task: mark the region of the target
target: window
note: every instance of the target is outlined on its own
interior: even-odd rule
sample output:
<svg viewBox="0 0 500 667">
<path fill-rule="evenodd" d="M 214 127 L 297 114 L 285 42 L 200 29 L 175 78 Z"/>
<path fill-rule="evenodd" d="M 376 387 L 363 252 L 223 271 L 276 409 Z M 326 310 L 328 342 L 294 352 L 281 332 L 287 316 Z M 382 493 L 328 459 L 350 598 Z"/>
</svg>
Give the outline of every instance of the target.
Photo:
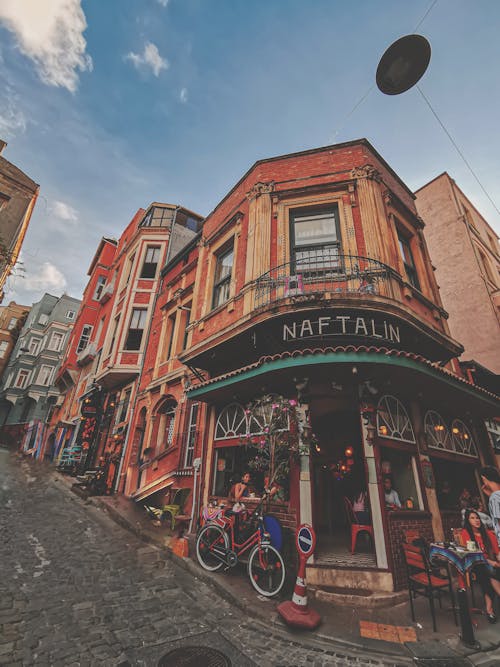
<svg viewBox="0 0 500 667">
<path fill-rule="evenodd" d="M 409 283 L 415 288 L 420 290 L 420 286 L 410 245 L 410 240 L 404 236 L 401 232 L 398 232 L 398 237 L 401 255 L 402 257 L 405 270 Z"/>
<path fill-rule="evenodd" d="M 234 256 L 234 249 L 232 244 L 231 247 L 227 249 L 217 256 L 216 263 L 214 280 L 213 299 L 212 308 L 216 308 L 224 303 L 229 299 L 230 291 L 230 286 Z"/>
<path fill-rule="evenodd" d="M 199 405 L 198 403 L 194 403 L 191 407 L 189 418 L 188 430 L 187 435 L 187 442 L 185 460 L 184 467 L 191 467 L 193 463 L 194 450 L 196 439 L 196 429 Z"/>
<path fill-rule="evenodd" d="M 415 457 L 409 453 L 400 451 L 390 447 L 383 447 L 380 449 L 381 463 L 381 467 L 384 479 L 388 477 L 391 481 L 392 488 L 398 495 L 402 509 L 423 509 L 423 501 L 418 483 L 418 477 Z"/>
<path fill-rule="evenodd" d="M 140 223 L 140 227 L 169 227 L 172 220 L 175 214 L 175 209 L 159 207 L 152 207 Z"/>
<path fill-rule="evenodd" d="M 87 347 L 93 330 L 93 326 L 89 325 L 83 325 L 82 332 L 78 344 L 76 352 L 78 354 Z"/>
<path fill-rule="evenodd" d="M 125 350 L 140 350 L 144 329 L 146 322 L 146 316 L 147 312 L 146 309 L 140 309 L 134 308 L 132 312 L 129 328 L 125 345 Z"/>
<path fill-rule="evenodd" d="M 11 318 L 8 325 L 8 330 L 13 330 L 15 327 L 17 322 L 17 318 Z"/>
<path fill-rule="evenodd" d="M 39 316 L 38 323 L 42 325 L 43 325 L 47 324 L 48 320 L 48 315 L 43 313 Z"/>
<path fill-rule="evenodd" d="M 490 265 L 488 260 L 481 250 L 478 249 L 478 250 L 481 260 L 487 279 L 491 282 L 495 284 L 495 282 L 491 269 Z"/>
<path fill-rule="evenodd" d="M 466 426 L 461 420 L 455 419 L 452 423 L 451 430 L 452 449 L 457 453 L 477 458 L 478 455 L 475 443 L 469 431 Z"/>
<path fill-rule="evenodd" d="M 66 318 L 70 320 L 73 320 L 75 317 L 75 311 L 71 310 L 68 310 L 66 313 Z"/>
<path fill-rule="evenodd" d="M 217 420 L 215 432 L 215 439 L 223 439 L 232 438 L 245 435 L 248 431 L 247 424 L 247 419 L 244 408 L 239 403 L 233 403 L 224 407 L 220 413 Z"/>
<path fill-rule="evenodd" d="M 160 416 L 159 435 L 159 445 L 165 449 L 167 449 L 172 446 L 174 438 L 174 433 L 175 415 L 177 404 L 173 400 L 168 400 L 158 409 L 158 415 Z"/>
<path fill-rule="evenodd" d="M 182 348 L 184 350 L 186 349 L 188 340 L 188 329 L 190 321 L 191 311 L 191 304 L 183 307 L 184 315 L 185 315 L 184 320 L 184 334 Z"/>
<path fill-rule="evenodd" d="M 119 408 L 117 412 L 116 423 L 120 423 L 126 420 L 132 390 L 128 389 L 125 393 L 124 397 L 120 403 Z"/>
<path fill-rule="evenodd" d="M 114 347 L 115 342 L 119 324 L 120 319 L 120 315 L 115 319 L 113 332 L 109 347 L 108 354 L 112 354 L 111 353 Z"/>
<path fill-rule="evenodd" d="M 51 384 L 52 372 L 52 367 L 47 365 L 42 365 L 38 375 L 38 380 L 37 384 L 44 386 L 48 386 Z"/>
<path fill-rule="evenodd" d="M 329 209 L 300 211 L 292 212 L 291 223 L 291 255 L 293 266 L 292 273 L 314 275 L 320 272 L 322 276 L 327 271 L 339 271 L 340 236 L 337 207 Z"/>
<path fill-rule="evenodd" d="M 8 347 L 8 342 L 6 341 L 0 341 L 0 358 L 4 358 Z"/>
<path fill-rule="evenodd" d="M 175 314 L 168 316 L 168 322 L 169 340 L 166 357 L 164 359 L 168 361 L 171 357 L 175 332 L 175 328 L 176 316 Z"/>
<path fill-rule="evenodd" d="M 126 274 L 125 284 L 127 284 L 129 281 L 131 277 L 134 263 L 135 259 L 135 254 L 128 258 L 128 264 Z"/>
<path fill-rule="evenodd" d="M 47 349 L 58 352 L 61 351 L 63 343 L 64 338 L 64 334 L 57 332 L 53 332 Z"/>
<path fill-rule="evenodd" d="M 377 430 L 379 436 L 404 442 L 415 443 L 415 438 L 412 426 L 410 420 L 404 407 L 400 401 L 393 396 L 385 395 L 379 401 L 377 409 Z"/>
<path fill-rule="evenodd" d="M 103 290 L 106 283 L 106 276 L 102 275 L 101 275 L 99 276 L 98 276 L 95 290 L 93 298 L 94 300 L 99 301 L 100 298 Z"/>
<path fill-rule="evenodd" d="M 492 235 L 487 232 L 487 235 L 490 247 L 494 254 L 498 254 L 497 242 L 496 239 L 494 239 Z"/>
<path fill-rule="evenodd" d="M 432 411 L 428 411 L 425 416 L 424 425 L 427 443 L 429 447 L 446 451 L 452 451 L 449 431 L 440 415 L 436 412 Z"/>
<path fill-rule="evenodd" d="M 64 338 L 64 334 L 57 332 L 53 332 L 49 342 L 48 349 L 54 351 L 59 352 L 62 347 Z"/>
<path fill-rule="evenodd" d="M 39 351 L 40 347 L 41 339 L 37 338 L 31 338 L 28 350 L 29 350 L 29 354 L 33 355 L 37 355 Z"/>
<path fill-rule="evenodd" d="M 21 369 L 18 373 L 14 386 L 17 388 L 24 388 L 27 384 L 29 375 L 29 371 L 25 369 Z"/>
<path fill-rule="evenodd" d="M 160 246 L 147 246 L 144 262 L 141 273 L 140 278 L 145 279 L 154 279 L 156 275 L 157 267 L 159 261 L 160 255 Z"/>
<path fill-rule="evenodd" d="M 496 453 L 500 453 L 500 421 L 496 421 L 493 419 L 485 421 L 486 428 L 493 447 Z"/>
</svg>

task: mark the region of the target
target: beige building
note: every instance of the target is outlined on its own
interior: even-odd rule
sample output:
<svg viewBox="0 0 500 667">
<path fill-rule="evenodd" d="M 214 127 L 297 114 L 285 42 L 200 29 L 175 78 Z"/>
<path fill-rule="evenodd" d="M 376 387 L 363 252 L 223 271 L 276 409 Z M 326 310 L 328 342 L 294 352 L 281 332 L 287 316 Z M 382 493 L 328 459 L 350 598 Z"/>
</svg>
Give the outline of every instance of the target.
<svg viewBox="0 0 500 667">
<path fill-rule="evenodd" d="M 19 333 L 23 326 L 31 307 L 20 305 L 12 301 L 6 306 L 0 306 L 0 379 L 9 360 L 10 356 L 18 337 Z"/>
<path fill-rule="evenodd" d="M 7 144 L 0 139 L 0 303 L 3 299 L 5 282 L 17 261 L 39 191 L 39 186 L 21 170 L 3 157 L 2 152 Z"/>
<path fill-rule="evenodd" d="M 461 361 L 473 361 L 496 374 L 500 374 L 500 253 L 497 234 L 449 175 L 446 171 L 416 191 L 416 204 L 418 212 L 425 222 L 425 236 L 438 283 L 443 304 L 449 315 L 449 326 L 452 337 L 465 347 Z M 468 364 L 473 373 L 473 365 Z"/>
</svg>

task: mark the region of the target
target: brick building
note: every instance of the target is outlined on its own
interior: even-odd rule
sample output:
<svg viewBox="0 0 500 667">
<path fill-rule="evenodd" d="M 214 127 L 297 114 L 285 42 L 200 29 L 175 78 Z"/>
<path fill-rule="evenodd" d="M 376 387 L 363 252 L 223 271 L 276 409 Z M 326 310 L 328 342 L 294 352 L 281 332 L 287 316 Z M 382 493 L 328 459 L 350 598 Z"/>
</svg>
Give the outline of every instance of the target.
<svg viewBox="0 0 500 667">
<path fill-rule="evenodd" d="M 0 303 L 3 299 L 5 283 L 17 261 L 36 201 L 39 191 L 39 186 L 21 170 L 3 157 L 2 152 L 7 144 L 0 139 Z"/>
<path fill-rule="evenodd" d="M 29 307 L 17 304 L 12 301 L 6 306 L 0 306 L 0 379 L 2 376 L 5 368 L 9 360 L 10 356 L 30 309 Z"/>
<path fill-rule="evenodd" d="M 443 482 L 451 481 L 456 499 L 463 485 L 479 495 L 478 467 L 495 459 L 481 423 L 499 410 L 499 397 L 466 381 L 456 359 L 464 349 L 451 337 L 412 193 L 366 139 L 258 161 L 238 182 L 204 221 L 202 235 L 164 268 L 122 469 L 126 493 L 139 500 L 159 500 L 167 489 L 190 485 L 193 494 L 188 509 L 195 520 L 202 505 L 212 498 L 227 497 L 231 485 L 249 463 L 249 452 L 241 438 L 264 435 L 269 416 L 251 421 L 244 406 L 266 393 L 298 403 L 299 433 L 307 452 L 291 466 L 280 511 L 289 520 L 312 523 L 319 537 L 315 563 L 308 567 L 308 581 L 315 584 L 391 591 L 404 585 L 400 545 L 404 528 L 417 528 L 425 536 L 442 538 L 460 519 L 456 504 L 451 507 L 440 493 Z M 346 500 L 365 490 L 375 533 L 372 548 L 350 554 L 350 526 L 344 511 Z M 382 480 L 388 475 L 403 505 L 396 511 L 386 510 Z M 254 473 L 255 492 L 262 491 L 263 475 Z"/>
</svg>

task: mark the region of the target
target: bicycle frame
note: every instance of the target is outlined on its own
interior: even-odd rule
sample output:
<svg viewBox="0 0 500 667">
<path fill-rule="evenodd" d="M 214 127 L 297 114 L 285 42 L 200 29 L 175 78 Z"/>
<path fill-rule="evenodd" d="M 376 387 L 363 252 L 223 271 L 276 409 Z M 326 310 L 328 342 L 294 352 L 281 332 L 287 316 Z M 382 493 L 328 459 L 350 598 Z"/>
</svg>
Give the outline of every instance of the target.
<svg viewBox="0 0 500 667">
<path fill-rule="evenodd" d="M 224 515 L 211 520 L 211 523 L 218 525 L 229 534 L 230 540 L 230 549 L 239 557 L 249 550 L 255 545 L 263 545 L 271 543 L 264 528 L 262 516 L 259 511 L 258 518 L 258 527 L 247 539 L 240 543 L 236 541 L 235 534 L 235 514 L 228 517 Z M 256 510 L 253 514 L 257 512 Z"/>
</svg>

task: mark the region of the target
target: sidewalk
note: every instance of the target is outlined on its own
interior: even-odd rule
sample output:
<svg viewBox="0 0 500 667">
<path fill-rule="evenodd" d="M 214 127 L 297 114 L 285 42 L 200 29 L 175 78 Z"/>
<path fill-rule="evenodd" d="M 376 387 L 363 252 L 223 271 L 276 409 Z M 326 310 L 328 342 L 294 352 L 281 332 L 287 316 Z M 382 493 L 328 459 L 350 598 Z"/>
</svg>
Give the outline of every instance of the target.
<svg viewBox="0 0 500 667">
<path fill-rule="evenodd" d="M 312 590 L 308 591 L 309 604 L 322 616 L 322 624 L 315 632 L 301 632 L 288 629 L 275 610 L 279 602 L 291 599 L 294 581 L 290 581 L 278 598 L 268 599 L 258 595 L 251 586 L 243 563 L 225 573 L 209 573 L 202 569 L 195 560 L 193 544 L 190 539 L 190 558 L 180 558 L 171 552 L 175 537 L 167 526 L 155 527 L 141 506 L 121 496 L 107 497 L 91 497 L 86 501 L 103 509 L 118 523 L 145 541 L 165 550 L 165 554 L 196 577 L 208 582 L 225 598 L 247 614 L 262 621 L 270 631 L 284 633 L 290 641 L 306 645 L 326 642 L 350 652 L 357 651 L 380 658 L 388 658 L 401 665 L 406 664 L 433 665 L 437 667 L 459 667 L 472 664 L 482 667 L 500 666 L 500 622 L 490 625 L 484 615 L 473 613 L 476 640 L 481 644 L 479 650 L 465 648 L 458 637 L 459 628 L 455 625 L 447 596 L 443 601 L 443 608 L 436 611 L 438 632 L 433 633 L 429 604 L 425 598 L 417 598 L 415 605 L 417 623 L 412 623 L 408 599 L 388 608 L 367 608 L 360 605 L 353 606 L 337 605 L 316 599 Z M 70 488 L 74 479 L 57 474 L 57 478 Z M 482 605 L 481 593 L 476 589 L 476 604 Z"/>
</svg>

